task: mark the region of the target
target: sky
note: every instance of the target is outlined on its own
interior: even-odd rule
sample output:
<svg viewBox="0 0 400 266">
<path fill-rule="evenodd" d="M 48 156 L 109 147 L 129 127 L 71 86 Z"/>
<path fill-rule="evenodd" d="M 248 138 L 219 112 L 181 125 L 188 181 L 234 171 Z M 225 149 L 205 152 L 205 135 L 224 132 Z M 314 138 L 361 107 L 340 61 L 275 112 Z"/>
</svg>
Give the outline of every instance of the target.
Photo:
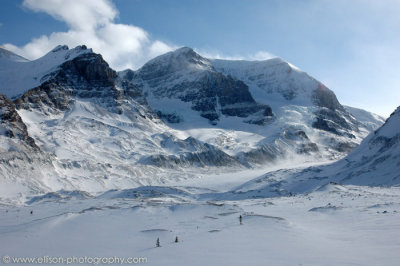
<svg viewBox="0 0 400 266">
<path fill-rule="evenodd" d="M 263 60 L 278 56 L 298 67 L 320 81 L 333 90 L 342 104 L 362 108 L 387 117 L 400 103 L 400 0 L 394 0 L 243 0 L 32 0 L 2 0 L 0 12 L 0 45 L 29 59 L 35 59 L 43 55 L 59 44 L 65 44 L 71 47 L 84 44 L 103 56 L 115 70 L 122 70 L 128 68 L 137 69 L 150 59 L 156 56 L 183 46 L 191 47 L 204 56 L 212 58 Z"/>
</svg>

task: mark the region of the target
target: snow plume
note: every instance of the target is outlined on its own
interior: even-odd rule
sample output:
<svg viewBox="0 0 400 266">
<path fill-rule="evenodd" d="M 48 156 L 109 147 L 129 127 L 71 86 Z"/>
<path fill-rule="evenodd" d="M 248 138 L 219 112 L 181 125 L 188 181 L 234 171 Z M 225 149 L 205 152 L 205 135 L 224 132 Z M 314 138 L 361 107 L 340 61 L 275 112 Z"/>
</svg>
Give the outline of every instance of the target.
<svg viewBox="0 0 400 266">
<path fill-rule="evenodd" d="M 211 59 L 215 59 L 234 60 L 244 60 L 257 61 L 261 61 L 270 59 L 278 57 L 273 54 L 265 51 L 259 51 L 255 53 L 251 54 L 243 55 L 227 55 L 218 51 L 208 51 L 199 49 L 195 49 L 196 52 L 204 57 Z"/>
<path fill-rule="evenodd" d="M 115 19 L 118 15 L 118 11 L 112 3 L 108 0 L 24 0 L 23 6 L 36 12 L 44 12 L 50 15 L 54 18 L 67 24 L 70 29 L 66 32 L 54 32 L 49 35 L 44 35 L 33 39 L 22 47 L 18 47 L 12 44 L 4 44 L 5 48 L 29 59 L 35 59 L 42 56 L 58 45 L 65 44 L 71 47 L 84 44 L 91 48 L 96 52 L 102 54 L 105 59 L 114 69 L 119 70 L 128 68 L 135 69 L 139 67 L 151 58 L 169 51 L 175 48 L 161 41 L 156 40 L 152 40 L 147 32 L 141 28 L 131 25 L 113 23 Z"/>
</svg>

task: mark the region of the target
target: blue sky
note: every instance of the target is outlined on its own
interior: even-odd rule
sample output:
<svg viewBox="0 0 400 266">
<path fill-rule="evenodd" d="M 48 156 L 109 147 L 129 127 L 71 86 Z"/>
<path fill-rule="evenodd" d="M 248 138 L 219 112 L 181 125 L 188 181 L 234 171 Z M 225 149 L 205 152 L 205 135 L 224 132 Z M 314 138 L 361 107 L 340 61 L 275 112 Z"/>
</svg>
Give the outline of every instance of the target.
<svg viewBox="0 0 400 266">
<path fill-rule="evenodd" d="M 279 1 L 255 0 L 249 1 L 241 0 L 113 0 L 71 0 L 67 1 L 53 0 L 2 0 L 0 14 L 0 44 L 11 50 L 31 59 L 41 56 L 57 44 L 64 43 L 72 47 L 84 43 L 103 55 L 116 70 L 139 67 L 150 58 L 181 46 L 188 46 L 196 49 L 199 53 L 209 57 L 261 60 L 274 56 L 279 56 L 297 66 L 324 83 L 334 91 L 343 104 L 359 107 L 387 116 L 400 104 L 400 18 L 400 1 L 394 0 L 338 0 L 334 1 L 322 0 L 285 0 Z"/>
</svg>

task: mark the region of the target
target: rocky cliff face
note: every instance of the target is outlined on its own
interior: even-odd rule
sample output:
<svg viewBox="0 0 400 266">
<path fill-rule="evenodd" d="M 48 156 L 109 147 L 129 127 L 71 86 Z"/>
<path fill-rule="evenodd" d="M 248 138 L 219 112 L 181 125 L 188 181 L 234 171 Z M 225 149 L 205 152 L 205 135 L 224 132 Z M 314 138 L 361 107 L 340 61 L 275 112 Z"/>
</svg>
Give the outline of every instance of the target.
<svg viewBox="0 0 400 266">
<path fill-rule="evenodd" d="M 336 96 L 333 91 L 329 90 L 326 86 L 319 82 L 318 83 L 317 88 L 314 90 L 313 95 L 313 100 L 314 102 L 317 106 L 326 108 L 333 111 L 337 110 L 344 111 L 345 111 L 344 107 L 340 104 L 336 97 Z"/>
<path fill-rule="evenodd" d="M 116 74 L 103 59 L 101 55 L 89 52 L 85 52 L 71 60 L 65 62 L 59 66 L 45 77 L 46 81 L 39 86 L 28 91 L 14 101 L 18 109 L 30 109 L 28 108 L 39 109 L 45 113 L 52 113 L 63 112 L 70 108 L 75 98 L 94 100 L 100 105 L 115 113 L 121 113 L 120 107 L 124 100 L 128 98 L 138 101 L 143 104 L 146 104 L 142 93 L 134 84 L 124 81 L 118 79 Z M 81 50 L 87 49 L 83 46 L 78 48 Z"/>
<path fill-rule="evenodd" d="M 41 151 L 34 139 L 30 136 L 26 125 L 21 118 L 17 111 L 13 102 L 4 95 L 0 93 L 0 180 L 3 186 L 2 195 L 0 195 L 0 201 L 8 203 L 14 203 L 15 197 L 24 193 L 30 194 L 43 193 L 48 188 L 49 182 L 54 182 L 58 177 L 52 163 L 54 157 Z"/>
<path fill-rule="evenodd" d="M 34 140 L 29 136 L 26 125 L 23 122 L 16 110 L 14 103 L 10 100 L 4 95 L 0 93 L 0 134 L 6 137 L 19 140 L 23 142 L 29 146 L 34 151 L 39 149 Z"/>
<path fill-rule="evenodd" d="M 158 57 L 152 60 L 136 72 L 130 71 L 123 71 L 120 76 L 139 85 L 149 96 L 157 99 L 168 98 L 178 99 L 191 105 L 191 109 L 197 111 L 203 117 L 209 120 L 212 124 L 216 124 L 220 119 L 221 115 L 228 116 L 234 116 L 243 118 L 256 113 L 261 117 L 273 117 L 272 109 L 267 105 L 257 103 L 252 97 L 246 84 L 239 80 L 215 71 L 208 60 L 202 57 L 189 48 L 185 47 Z M 169 112 L 174 113 L 173 107 Z"/>
</svg>

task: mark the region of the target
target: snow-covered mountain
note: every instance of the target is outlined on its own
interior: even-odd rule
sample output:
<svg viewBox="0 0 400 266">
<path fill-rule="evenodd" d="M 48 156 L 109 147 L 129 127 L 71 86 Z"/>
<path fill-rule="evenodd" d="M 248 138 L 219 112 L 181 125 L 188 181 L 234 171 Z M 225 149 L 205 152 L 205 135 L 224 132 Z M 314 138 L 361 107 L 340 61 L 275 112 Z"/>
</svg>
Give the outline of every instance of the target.
<svg viewBox="0 0 400 266">
<path fill-rule="evenodd" d="M 309 154 L 327 159 L 342 157 L 358 145 L 369 132 L 384 123 L 372 115 L 367 120 L 359 121 L 339 103 L 334 93 L 321 83 L 299 69 L 279 58 L 263 61 L 244 61 L 212 60 L 202 57 L 190 48 L 185 47 L 160 56 L 150 61 L 137 71 L 127 70 L 119 73 L 120 77 L 127 79 L 138 85 L 144 92 L 149 104 L 169 126 L 187 135 L 194 136 L 205 142 L 212 144 L 229 154 L 239 156 L 244 161 L 254 163 L 264 163 L 279 157 L 286 157 L 295 154 Z"/>
<path fill-rule="evenodd" d="M 84 53 L 90 53 L 93 51 L 83 46 L 79 46 L 74 49 L 68 49 L 68 47 L 59 45 L 51 51 L 42 57 L 34 61 L 30 61 L 0 47 L 0 79 L 2 83 L 2 87 L 1 92 L 11 99 L 15 98 L 28 90 L 38 86 L 47 80 L 51 78 L 51 73 L 55 73 L 56 69 L 63 63 L 72 59 Z"/>
<path fill-rule="evenodd" d="M 83 46 L 72 49 L 60 45 L 39 60 L 29 61 L 7 51 L 0 50 L 0 213 L 0 245 L 4 254 L 1 260 L 19 265 L 25 262 L 61 262 L 73 265 L 135 261 L 159 265 L 398 265 L 399 236 L 400 174 L 400 106 L 381 128 L 382 118 L 363 110 L 340 105 L 333 92 L 307 74 L 281 59 L 256 62 L 210 60 L 202 57 L 189 48 L 183 48 L 154 59 L 137 71 L 114 72 L 100 55 Z M 325 160 L 343 157 L 369 132 L 369 136 L 345 158 L 328 165 L 321 165 Z M 46 256 L 38 257 L 45 250 Z"/>
<path fill-rule="evenodd" d="M 55 188 L 51 186 L 46 186 L 50 181 L 58 178 L 56 175 L 52 162 L 54 158 L 51 154 L 47 154 L 42 152 L 28 132 L 26 126 L 15 108 L 15 104 L 4 95 L 0 94 L 0 180 L 1 184 L 0 189 L 0 201 L 8 201 L 5 199 L 19 197 L 28 194 L 33 194 L 42 193 L 45 186 L 48 191 Z"/>
<path fill-rule="evenodd" d="M 262 166 L 266 163 L 297 159 L 301 161 L 325 160 L 343 156 L 358 144 L 364 136 L 380 122 L 372 115 L 360 122 L 340 105 L 333 92 L 311 77 L 280 59 L 255 62 L 210 60 L 199 55 L 189 48 L 182 48 L 153 59 L 136 71 L 127 70 L 118 74 L 96 53 L 82 45 L 70 50 L 67 46 L 58 46 L 40 59 L 30 61 L 2 49 L 0 56 L 0 76 L 2 99 L 0 106 L 6 115 L 2 115 L 2 156 L 8 160 L 3 159 L 0 169 L 1 180 L 23 188 L 31 194 L 62 189 L 75 189 L 94 192 L 117 188 L 157 184 L 190 177 L 209 172 L 217 173 Z M 258 73 L 258 79 L 253 77 L 251 73 Z"/>
<path fill-rule="evenodd" d="M 189 48 L 185 47 L 156 58 L 145 64 L 142 68 L 135 72 L 129 71 L 122 72 L 122 76 L 140 85 L 146 93 L 151 94 L 152 106 L 159 109 L 160 113 L 168 118 L 168 114 L 175 114 L 175 112 L 170 112 L 168 106 L 164 106 L 161 99 L 177 99 L 184 103 L 191 103 L 190 109 L 199 112 L 200 116 L 208 120 L 215 125 L 220 120 L 222 116 L 247 118 L 251 115 L 257 115 L 259 119 L 258 123 L 262 123 L 273 115 L 269 106 L 256 103 L 245 84 L 241 81 L 225 75 L 214 70 L 209 60 L 202 57 Z M 251 124 L 251 119 L 247 121 Z"/>
<path fill-rule="evenodd" d="M 372 133 L 355 149 L 346 157 L 334 163 L 327 165 L 310 167 L 303 169 L 298 168 L 290 169 L 284 169 L 272 172 L 249 181 L 230 192 L 223 195 L 222 198 L 270 197 L 295 194 L 300 193 L 307 193 L 316 190 L 339 190 L 341 185 L 382 186 L 391 186 L 400 184 L 400 107 L 398 107 L 386 121 L 382 127 Z"/>
<path fill-rule="evenodd" d="M 0 75 L 3 86 L 3 92 L 15 100 L 11 103 L 4 95 L 1 105 L 2 109 L 12 110 L 16 116 L 20 117 L 20 128 L 24 129 L 23 134 L 11 134 L 7 129 L 3 135 L 7 140 L 17 142 L 21 145 L 28 140 L 37 145 L 38 152 L 48 155 L 52 179 L 44 178 L 45 174 L 40 172 L 43 167 L 35 166 L 38 170 L 28 183 L 20 173 L 29 170 L 29 165 L 24 160 L 12 167 L 1 167 L 2 180 L 10 179 L 10 173 L 14 166 L 16 176 L 21 175 L 20 179 L 13 179 L 19 186 L 31 188 L 34 181 L 35 193 L 61 189 L 77 189 L 94 192 L 107 189 L 128 187 L 162 182 L 166 179 L 187 177 L 193 175 L 190 171 L 184 172 L 178 168 L 202 168 L 219 166 L 234 168 L 245 168 L 242 162 L 211 145 L 188 136 L 183 136 L 163 123 L 155 112 L 149 107 L 141 90 L 134 84 L 118 77 L 115 71 L 111 69 L 101 56 L 82 46 L 71 49 L 65 46 L 59 46 L 43 57 L 33 61 L 7 61 Z M 15 78 L 22 71 L 26 82 L 22 87 L 16 86 L 8 74 L 12 72 Z M 35 150 L 25 156 L 35 158 Z M 3 116 L 2 124 L 7 122 L 6 116 Z M 23 72 L 24 69 L 33 69 L 28 73 Z"/>
<path fill-rule="evenodd" d="M 373 131 L 379 128 L 385 122 L 385 118 L 382 117 L 376 114 L 361 109 L 348 106 L 344 106 L 344 107 L 355 119 L 372 132 Z"/>
</svg>

